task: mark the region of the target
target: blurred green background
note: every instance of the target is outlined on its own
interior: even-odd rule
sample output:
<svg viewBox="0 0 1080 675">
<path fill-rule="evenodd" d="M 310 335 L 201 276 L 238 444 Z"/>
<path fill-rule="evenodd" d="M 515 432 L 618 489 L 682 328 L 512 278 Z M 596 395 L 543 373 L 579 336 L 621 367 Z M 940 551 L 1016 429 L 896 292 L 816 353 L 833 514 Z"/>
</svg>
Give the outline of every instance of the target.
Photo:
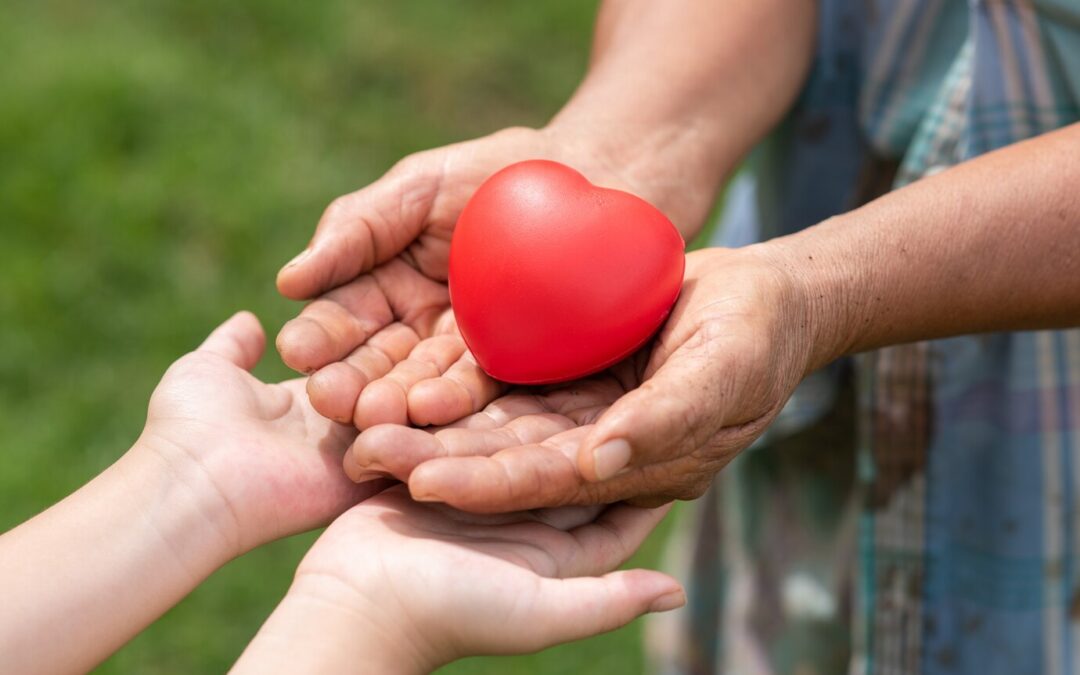
<svg viewBox="0 0 1080 675">
<path fill-rule="evenodd" d="M 477 136 L 508 125 L 541 125 L 571 92 L 585 66 L 595 3 L 568 0 L 505 2 L 498 0 L 329 0 L 309 4 L 290 0 L 111 0 L 8 0 L 0 5 L 0 464 L 0 530 L 6 530 L 61 498 L 112 462 L 138 436 L 149 393 L 168 363 L 197 344 L 213 326 L 239 308 L 255 310 L 271 334 L 300 308 L 276 295 L 272 281 L 278 267 L 305 244 L 324 206 L 334 197 L 364 185 L 409 152 Z M 106 673 L 184 673 L 225 671 L 283 592 L 314 533 L 268 546 L 230 565 L 99 669 Z M 454 673 L 634 673 L 643 670 L 638 623 L 616 633 L 530 657 L 468 660 L 446 669 Z M 256 373 L 265 378 L 282 379 L 288 372 L 271 351 Z M 662 531 L 634 562 L 652 566 L 657 560 Z"/>
</svg>

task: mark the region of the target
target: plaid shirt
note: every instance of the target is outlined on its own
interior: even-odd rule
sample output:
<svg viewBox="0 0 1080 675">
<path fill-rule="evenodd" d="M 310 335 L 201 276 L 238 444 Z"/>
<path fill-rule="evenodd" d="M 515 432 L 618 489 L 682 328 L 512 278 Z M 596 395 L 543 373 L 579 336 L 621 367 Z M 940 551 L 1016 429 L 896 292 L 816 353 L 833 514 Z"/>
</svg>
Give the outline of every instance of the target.
<svg viewBox="0 0 1080 675">
<path fill-rule="evenodd" d="M 1080 330 L 970 336 L 892 347 L 832 366 L 806 380 L 767 434 L 720 475 L 711 493 L 684 512 L 670 563 L 688 584 L 689 607 L 650 625 L 648 638 L 658 671 L 670 673 L 1002 673 L 1080 673 Z M 731 186 L 717 244 L 738 246 L 797 230 L 969 158 L 1076 121 L 1080 99 L 1080 0 L 822 0 L 816 62 L 800 100 L 786 123 L 754 153 L 749 166 Z"/>
</svg>

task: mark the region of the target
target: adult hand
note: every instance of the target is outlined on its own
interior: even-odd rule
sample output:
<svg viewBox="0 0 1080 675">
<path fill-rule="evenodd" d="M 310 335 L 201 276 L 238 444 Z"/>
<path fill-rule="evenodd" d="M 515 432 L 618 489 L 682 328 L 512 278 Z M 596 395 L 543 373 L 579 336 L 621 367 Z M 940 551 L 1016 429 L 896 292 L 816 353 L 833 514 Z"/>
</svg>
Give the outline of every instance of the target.
<svg viewBox="0 0 1080 675">
<path fill-rule="evenodd" d="M 424 430 L 384 424 L 363 431 L 345 458 L 346 471 L 357 481 L 388 474 L 407 482 L 415 499 L 444 502 L 465 510 L 481 512 L 507 511 L 568 504 L 607 503 L 628 499 L 640 505 L 701 496 L 716 473 L 766 429 L 804 375 L 821 362 L 812 347 L 809 305 L 796 282 L 757 248 L 735 250 L 713 249 L 688 254 L 684 288 L 670 318 L 652 347 L 599 376 L 539 390 L 517 390 L 447 428 Z M 446 412 L 446 398 L 413 395 L 416 389 L 457 388 L 460 382 L 446 382 L 449 373 L 440 380 L 417 383 L 408 397 L 411 406 L 431 405 L 412 414 L 430 418 Z"/>
<path fill-rule="evenodd" d="M 276 344 L 286 364 L 299 371 L 313 374 L 307 387 L 314 407 L 326 417 L 363 428 L 382 422 L 406 423 L 410 417 L 405 392 L 417 381 L 442 374 L 469 379 L 476 370 L 455 329 L 446 284 L 450 240 L 459 213 L 478 186 L 490 175 L 513 162 L 537 158 L 553 159 L 575 167 L 595 183 L 634 192 L 661 208 L 686 232 L 695 231 L 711 204 L 714 185 L 694 189 L 656 153 L 631 161 L 607 144 L 604 151 L 582 139 L 594 137 L 562 125 L 538 130 L 522 128 L 507 129 L 484 138 L 424 152 L 405 158 L 378 181 L 359 191 L 336 199 L 324 214 L 309 247 L 279 273 L 278 288 L 285 296 L 296 299 L 318 297 L 280 331 Z M 499 385 L 483 379 L 464 383 L 477 397 L 473 406 L 488 402 L 502 391 Z"/>
<path fill-rule="evenodd" d="M 628 507 L 560 509 L 540 513 L 479 517 L 445 507 L 414 502 L 402 486 L 388 490 L 345 513 L 327 529 L 301 563 L 290 591 L 239 662 L 235 672 L 342 672 L 359 668 L 365 672 L 426 673 L 447 662 L 467 655 L 524 653 L 618 628 L 643 613 L 673 609 L 686 601 L 677 581 L 656 571 L 638 570 L 611 572 L 635 551 L 667 511 Z"/>
<path fill-rule="evenodd" d="M 146 426 L 133 452 L 164 463 L 177 484 L 187 489 L 233 556 L 265 542 L 321 525 L 386 485 L 356 486 L 341 475 L 341 456 L 355 436 L 355 429 L 328 421 L 310 407 L 302 379 L 273 384 L 263 383 L 248 372 L 260 360 L 266 340 L 259 322 L 251 313 L 239 313 L 217 328 L 198 349 L 171 365 L 151 397 Z"/>
</svg>

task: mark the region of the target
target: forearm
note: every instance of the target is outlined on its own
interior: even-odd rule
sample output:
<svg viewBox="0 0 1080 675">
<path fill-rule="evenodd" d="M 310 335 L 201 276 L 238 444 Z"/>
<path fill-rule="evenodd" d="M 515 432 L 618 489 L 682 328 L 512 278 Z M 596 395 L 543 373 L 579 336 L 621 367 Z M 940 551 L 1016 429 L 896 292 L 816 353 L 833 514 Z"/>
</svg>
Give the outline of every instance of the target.
<svg viewBox="0 0 1080 675">
<path fill-rule="evenodd" d="M 797 234 L 760 246 L 799 279 L 808 296 L 818 349 L 811 365 L 820 365 L 837 356 L 886 345 L 970 333 L 1080 326 L 1080 146 L 1080 125 L 1075 125 L 973 160 L 899 190 L 854 211 Z"/>
<path fill-rule="evenodd" d="M 816 24 L 816 1 L 807 0 L 606 0 L 599 13 L 590 70 L 575 95 L 551 123 L 554 128 L 571 128 L 593 139 L 599 155 L 607 156 L 630 183 L 668 186 L 657 190 L 659 205 L 686 234 L 693 234 L 704 214 L 696 201 L 701 193 L 710 197 L 744 154 L 777 123 L 796 97 L 811 63 Z"/>
<path fill-rule="evenodd" d="M 432 671 L 439 664 L 422 657 L 405 635 L 395 630 L 396 621 L 385 612 L 365 599 L 356 597 L 357 590 L 328 578 L 321 578 L 312 583 L 299 577 L 241 656 L 231 672 L 270 675 L 277 673 L 345 673 L 391 675 L 418 675 Z"/>
<path fill-rule="evenodd" d="M 113 652 L 178 601 L 230 557 L 229 548 L 209 525 L 202 501 L 186 489 L 150 454 L 132 450 L 106 471 L 57 505 L 0 537 L 0 592 L 5 608 L 0 614 L 0 671 L 24 673 L 86 672 Z"/>
</svg>

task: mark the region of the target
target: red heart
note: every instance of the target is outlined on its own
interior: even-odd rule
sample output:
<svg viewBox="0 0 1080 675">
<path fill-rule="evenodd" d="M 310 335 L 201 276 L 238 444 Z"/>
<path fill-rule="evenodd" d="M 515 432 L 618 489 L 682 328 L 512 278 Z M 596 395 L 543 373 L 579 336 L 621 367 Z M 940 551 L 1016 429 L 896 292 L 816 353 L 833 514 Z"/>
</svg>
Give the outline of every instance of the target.
<svg viewBox="0 0 1080 675">
<path fill-rule="evenodd" d="M 677 298 L 682 283 L 685 261 L 683 240 L 673 224 L 656 208 L 632 194 L 596 186 L 575 170 L 553 161 L 531 160 L 509 166 L 490 177 L 478 189 L 460 214 L 452 241 L 449 262 L 449 287 L 458 328 L 481 368 L 496 379 L 519 384 L 542 384 L 579 378 L 612 365 L 640 348 L 663 322 Z"/>
</svg>

